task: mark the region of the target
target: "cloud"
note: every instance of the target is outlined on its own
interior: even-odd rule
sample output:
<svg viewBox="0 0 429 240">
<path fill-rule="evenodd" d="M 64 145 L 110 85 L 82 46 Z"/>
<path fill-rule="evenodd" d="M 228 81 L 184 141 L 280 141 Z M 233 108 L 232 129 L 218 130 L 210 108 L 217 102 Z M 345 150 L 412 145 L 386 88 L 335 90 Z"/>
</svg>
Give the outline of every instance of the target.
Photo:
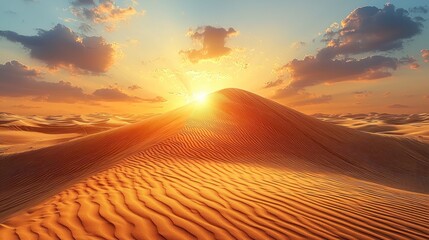
<svg viewBox="0 0 429 240">
<path fill-rule="evenodd" d="M 291 86 L 288 86 L 284 88 L 277 89 L 273 97 L 275 99 L 283 98 L 288 97 L 293 97 L 294 100 L 292 102 L 288 103 L 293 106 L 299 106 L 310 105 L 326 103 L 331 101 L 333 96 L 329 95 L 319 95 L 312 93 L 307 92 L 305 89 L 301 89 L 295 88 Z"/>
<path fill-rule="evenodd" d="M 289 84 L 284 88 L 278 90 L 274 96 L 276 98 L 286 97 L 295 95 L 299 93 L 307 87 L 323 84 L 332 84 L 337 82 L 350 81 L 363 81 L 374 80 L 388 77 L 401 66 L 407 65 L 412 69 L 418 68 L 419 66 L 414 58 L 408 57 L 399 58 L 377 55 L 362 56 L 362 54 L 371 54 L 379 52 L 388 52 L 403 48 L 404 41 L 413 37 L 422 31 L 423 25 L 409 17 L 408 12 L 402 8 L 397 9 L 391 4 L 387 4 L 381 9 L 374 7 L 363 7 L 355 10 L 342 20 L 341 25 L 337 24 L 331 25 L 327 30 L 324 37 L 324 41 L 328 44 L 323 48 L 314 56 L 308 56 L 301 60 L 295 59 L 286 64 L 278 70 L 281 76 L 288 74 L 290 78 Z M 354 58 L 350 55 L 359 55 L 360 58 Z"/>
<path fill-rule="evenodd" d="M 425 49 L 421 50 L 421 55 L 425 62 L 429 62 L 429 49 Z"/>
<path fill-rule="evenodd" d="M 291 81 L 288 86 L 299 89 L 324 83 L 332 83 L 344 81 L 359 80 L 373 80 L 387 77 L 392 75 L 390 71 L 395 70 L 401 65 L 405 63 L 395 58 L 380 56 L 372 56 L 356 60 L 357 59 L 321 59 L 317 57 L 309 56 L 301 60 L 294 59 L 279 70 L 290 73 Z"/>
<path fill-rule="evenodd" d="M 110 31 L 115 28 L 114 23 L 127 20 L 132 16 L 138 14 L 137 10 L 133 7 L 129 6 L 124 8 L 117 6 L 114 0 L 99 0 L 97 5 L 94 0 L 79 0 L 72 2 L 72 13 L 76 16 L 85 21 L 95 24 L 107 24 L 106 29 Z"/>
<path fill-rule="evenodd" d="M 417 6 L 412 8 L 411 9 L 410 7 L 409 12 L 413 13 L 417 13 L 426 14 L 429 12 L 429 7 L 427 6 Z"/>
<path fill-rule="evenodd" d="M 130 96 L 122 92 L 120 89 L 116 88 L 103 88 L 95 90 L 92 94 L 92 96 L 97 100 L 105 101 L 126 102 L 140 102 L 141 100 L 140 98 L 132 96 Z"/>
<path fill-rule="evenodd" d="M 167 100 L 161 96 L 157 96 L 153 98 L 142 98 L 128 95 L 116 87 L 110 87 L 108 88 L 103 88 L 95 90 L 90 97 L 93 100 L 99 101 L 114 102 L 148 102 L 153 103 L 166 102 Z"/>
<path fill-rule="evenodd" d="M 80 70 L 93 73 L 102 73 L 107 71 L 114 61 L 115 50 L 113 45 L 108 43 L 101 37 L 81 37 L 70 29 L 58 23 L 53 29 L 47 31 L 39 29 L 37 36 L 24 36 L 12 31 L 0 31 L 0 37 L 4 37 L 10 41 L 22 44 L 26 48 L 30 50 L 30 57 L 44 61 L 50 67 L 54 68 L 59 67 L 63 67 Z"/>
<path fill-rule="evenodd" d="M 320 51 L 318 55 L 324 58 L 333 58 L 338 55 L 356 54 L 379 51 L 385 51 L 399 49 L 403 48 L 404 40 L 409 39 L 421 33 L 423 28 L 423 24 L 412 19 L 409 15 L 407 11 L 401 8 L 395 9 L 393 4 L 387 4 L 381 9 L 374 7 L 363 7 L 355 10 L 342 20 L 341 27 L 337 30 L 328 31 L 325 35 L 325 40 L 328 46 Z"/>
<path fill-rule="evenodd" d="M 402 109 L 411 108 L 411 107 L 407 105 L 397 104 L 393 104 L 388 106 L 390 108 Z"/>
<path fill-rule="evenodd" d="M 196 63 L 202 60 L 207 59 L 212 59 L 219 58 L 223 56 L 227 55 L 233 50 L 225 46 L 226 42 L 229 38 L 238 34 L 238 32 L 233 28 L 226 29 L 224 28 L 218 28 L 210 26 L 206 26 L 204 27 L 200 27 L 195 30 L 190 30 L 188 34 L 192 40 L 197 42 L 202 45 L 202 49 L 196 49 L 185 51 L 180 52 L 188 58 L 192 63 Z"/>
<path fill-rule="evenodd" d="M 134 90 L 142 89 L 141 88 L 141 87 L 137 85 L 132 85 L 128 87 L 128 89 L 133 91 Z"/>
<path fill-rule="evenodd" d="M 264 88 L 270 88 L 278 86 L 284 83 L 284 80 L 280 78 L 274 81 L 272 81 L 266 82 Z"/>
<path fill-rule="evenodd" d="M 79 29 L 81 32 L 86 34 L 92 32 L 94 30 L 92 26 L 88 24 L 85 23 L 81 23 L 79 27 Z"/>
<path fill-rule="evenodd" d="M 370 91 L 357 91 L 353 92 L 354 97 L 358 99 L 361 99 L 369 97 L 371 94 L 372 96 L 372 92 Z"/>
<path fill-rule="evenodd" d="M 73 86 L 71 83 L 62 81 L 58 82 L 49 82 L 41 80 L 42 75 L 39 71 L 30 68 L 16 61 L 12 61 L 4 64 L 0 64 L 0 96 L 5 97 L 31 97 L 36 101 L 59 102 L 88 102 L 97 101 L 120 102 L 149 102 L 153 103 L 158 102 L 165 102 L 167 100 L 159 96 L 152 98 L 141 98 L 127 95 L 118 88 L 103 88 L 95 90 L 92 94 L 88 94 L 84 93 L 83 89 L 77 86 Z"/>
<path fill-rule="evenodd" d="M 84 99 L 87 97 L 81 88 L 71 85 L 70 83 L 61 81 L 56 83 L 43 81 L 38 81 L 41 77 L 41 73 L 34 69 L 32 69 L 16 61 L 12 61 L 4 64 L 0 64 L 0 96 L 9 97 L 33 97 L 37 100 L 41 100 L 57 102 L 63 102 L 76 101 L 76 99 Z"/>
</svg>

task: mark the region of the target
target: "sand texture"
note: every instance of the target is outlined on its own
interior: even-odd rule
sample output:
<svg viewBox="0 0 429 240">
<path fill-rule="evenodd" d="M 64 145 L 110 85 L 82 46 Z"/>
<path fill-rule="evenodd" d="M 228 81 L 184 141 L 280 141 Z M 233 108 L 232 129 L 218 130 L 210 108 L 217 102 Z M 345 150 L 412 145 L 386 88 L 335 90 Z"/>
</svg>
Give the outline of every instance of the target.
<svg viewBox="0 0 429 240">
<path fill-rule="evenodd" d="M 77 138 L 34 150 L 0 155 L 0 239 L 228 239 L 429 239 L 429 145 L 423 141 L 402 136 L 369 133 L 319 120 L 242 90 L 227 89 L 210 95 L 205 103 L 192 103 L 176 110 L 135 123 Z"/>
</svg>

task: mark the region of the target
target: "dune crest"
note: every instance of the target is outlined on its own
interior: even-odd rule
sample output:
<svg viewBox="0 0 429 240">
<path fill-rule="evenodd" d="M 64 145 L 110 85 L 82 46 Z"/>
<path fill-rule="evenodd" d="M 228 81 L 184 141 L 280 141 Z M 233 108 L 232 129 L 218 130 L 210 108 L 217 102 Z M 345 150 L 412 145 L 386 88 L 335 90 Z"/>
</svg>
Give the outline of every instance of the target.
<svg viewBox="0 0 429 240">
<path fill-rule="evenodd" d="M 171 112 L 137 123 L 35 151 L 0 156 L 0 221 L 0 239 L 253 239 L 427 239 L 429 220 L 429 145 L 415 140 L 401 137 L 381 136 L 323 122 L 243 90 L 227 89 L 209 95 L 206 105 L 193 103 Z"/>
</svg>

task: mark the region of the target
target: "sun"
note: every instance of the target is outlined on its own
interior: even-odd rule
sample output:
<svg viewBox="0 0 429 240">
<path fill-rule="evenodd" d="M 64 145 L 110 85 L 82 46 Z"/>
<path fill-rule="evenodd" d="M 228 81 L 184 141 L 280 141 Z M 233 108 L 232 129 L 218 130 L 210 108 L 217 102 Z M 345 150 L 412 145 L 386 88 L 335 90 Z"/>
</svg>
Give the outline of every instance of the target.
<svg viewBox="0 0 429 240">
<path fill-rule="evenodd" d="M 199 92 L 195 94 L 193 94 L 192 99 L 193 97 L 193 101 L 200 103 L 202 103 L 206 102 L 207 98 L 207 93 L 203 92 Z"/>
</svg>

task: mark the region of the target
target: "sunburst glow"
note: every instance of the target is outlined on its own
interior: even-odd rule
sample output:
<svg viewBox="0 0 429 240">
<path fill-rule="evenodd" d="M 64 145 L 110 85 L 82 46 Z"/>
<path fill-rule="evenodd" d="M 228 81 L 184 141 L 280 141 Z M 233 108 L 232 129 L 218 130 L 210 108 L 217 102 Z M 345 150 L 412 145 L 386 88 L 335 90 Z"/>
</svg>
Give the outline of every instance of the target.
<svg viewBox="0 0 429 240">
<path fill-rule="evenodd" d="M 203 92 L 197 92 L 199 93 L 193 94 L 192 99 L 194 101 L 199 103 L 203 103 L 206 102 L 207 98 L 207 93 Z"/>
</svg>

